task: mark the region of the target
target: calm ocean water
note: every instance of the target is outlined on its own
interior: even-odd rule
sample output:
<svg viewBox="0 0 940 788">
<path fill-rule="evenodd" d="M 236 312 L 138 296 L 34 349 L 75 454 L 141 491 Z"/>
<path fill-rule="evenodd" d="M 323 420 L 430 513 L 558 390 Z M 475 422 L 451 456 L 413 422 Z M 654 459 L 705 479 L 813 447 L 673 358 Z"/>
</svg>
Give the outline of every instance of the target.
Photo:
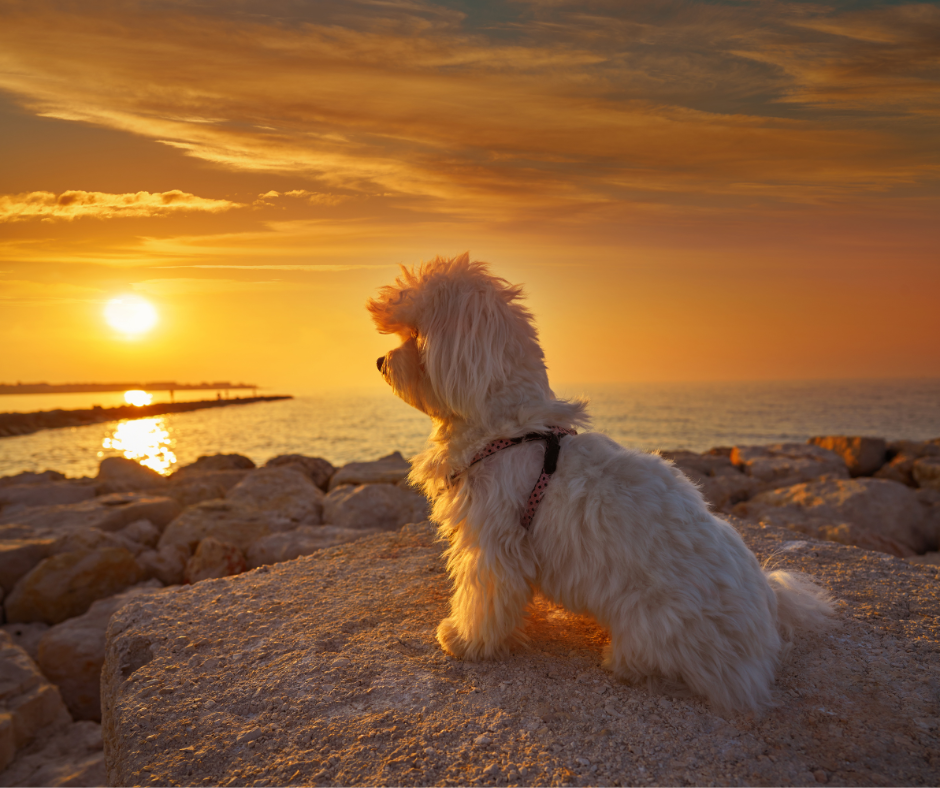
<svg viewBox="0 0 940 788">
<path fill-rule="evenodd" d="M 0 440 L 0 475 L 55 469 L 73 477 L 95 475 L 102 457 L 118 455 L 134 457 L 165 474 L 206 454 L 235 453 L 246 455 L 259 465 L 278 454 L 295 453 L 324 457 L 336 465 L 358 460 L 372 460 L 398 449 L 406 458 L 423 449 L 430 421 L 386 392 L 346 393 L 301 397 L 293 400 L 214 409 L 135 420 L 47 431 Z M 628 446 L 644 449 L 685 449 L 703 451 L 716 446 L 759 444 L 783 441 L 802 441 L 817 434 L 846 434 L 922 440 L 940 436 L 940 379 L 896 381 L 860 381 L 646 384 L 557 389 L 558 396 L 584 395 L 590 399 L 595 429 Z M 122 395 L 44 395 L 13 407 L 12 397 L 0 399 L 0 411 L 85 407 L 118 404 Z"/>
</svg>

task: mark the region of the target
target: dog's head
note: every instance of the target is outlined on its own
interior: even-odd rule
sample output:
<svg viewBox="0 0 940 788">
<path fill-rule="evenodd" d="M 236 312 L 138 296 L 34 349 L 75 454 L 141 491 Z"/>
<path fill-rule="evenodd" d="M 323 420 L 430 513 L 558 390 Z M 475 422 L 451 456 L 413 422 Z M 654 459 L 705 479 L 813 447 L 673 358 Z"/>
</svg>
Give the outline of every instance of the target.
<svg viewBox="0 0 940 788">
<path fill-rule="evenodd" d="M 521 303 L 522 288 L 492 275 L 485 264 L 469 260 L 469 253 L 450 259 L 437 258 L 411 270 L 402 267 L 402 274 L 393 285 L 381 288 L 379 296 L 366 304 L 380 332 L 400 335 L 403 344 L 377 360 L 379 370 L 402 399 L 438 420 L 480 422 L 500 417 L 494 410 L 516 407 L 527 399 L 551 396 L 542 354 L 531 314 Z"/>
</svg>

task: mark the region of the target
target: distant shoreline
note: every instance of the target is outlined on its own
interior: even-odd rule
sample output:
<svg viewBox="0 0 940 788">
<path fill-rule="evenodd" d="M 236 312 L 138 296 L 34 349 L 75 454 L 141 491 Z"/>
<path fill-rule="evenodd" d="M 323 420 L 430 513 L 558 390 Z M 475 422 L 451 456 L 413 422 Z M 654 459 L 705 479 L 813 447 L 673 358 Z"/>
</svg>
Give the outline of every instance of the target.
<svg viewBox="0 0 940 788">
<path fill-rule="evenodd" d="M 27 413 L 0 413 L 0 438 L 29 434 L 43 430 L 79 426 L 116 420 L 145 418 L 170 413 L 178 413 L 218 407 L 293 399 L 291 395 L 235 398 L 172 403 L 159 403 L 142 406 L 127 405 L 108 408 L 96 407 L 91 409 L 42 411 Z"/>
<path fill-rule="evenodd" d="M 25 395 L 75 393 L 120 392 L 132 390 L 157 391 L 225 390 L 256 390 L 260 387 L 255 384 L 233 383 L 229 381 L 205 382 L 197 384 L 181 384 L 174 381 L 158 381 L 145 383 L 136 382 L 124 383 L 78 383 L 56 384 L 41 383 L 15 384 L 0 384 L 0 395 Z"/>
</svg>

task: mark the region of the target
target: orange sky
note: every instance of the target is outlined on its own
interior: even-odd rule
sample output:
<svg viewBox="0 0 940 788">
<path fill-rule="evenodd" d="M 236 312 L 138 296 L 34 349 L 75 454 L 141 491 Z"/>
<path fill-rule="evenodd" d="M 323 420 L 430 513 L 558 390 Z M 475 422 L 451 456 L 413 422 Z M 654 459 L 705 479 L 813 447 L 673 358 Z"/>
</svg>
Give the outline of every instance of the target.
<svg viewBox="0 0 940 788">
<path fill-rule="evenodd" d="M 525 282 L 556 384 L 668 380 L 940 376 L 940 8 L 935 3 L 353 2 L 158 0 L 149 3 L 12 1 L 0 6 L 0 382 L 152 379 L 247 380 L 296 394 L 331 387 L 382 386 L 373 362 L 391 341 L 375 333 L 362 304 L 404 264 L 467 250 L 510 280 Z M 122 293 L 139 293 L 156 305 L 161 319 L 154 331 L 132 342 L 119 336 L 102 320 L 103 304 Z"/>
</svg>

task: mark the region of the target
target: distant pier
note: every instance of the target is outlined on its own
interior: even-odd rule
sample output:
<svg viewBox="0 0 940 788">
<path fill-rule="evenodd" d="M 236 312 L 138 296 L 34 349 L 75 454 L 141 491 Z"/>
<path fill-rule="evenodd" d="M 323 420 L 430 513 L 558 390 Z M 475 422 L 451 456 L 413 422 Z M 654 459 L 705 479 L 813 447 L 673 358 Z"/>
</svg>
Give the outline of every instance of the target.
<svg viewBox="0 0 940 788">
<path fill-rule="evenodd" d="M 159 403 L 141 406 L 127 405 L 107 408 L 97 407 L 89 409 L 40 411 L 28 413 L 0 413 L 0 438 L 34 433 L 41 430 L 80 426 L 117 420 L 146 418 L 165 414 L 186 412 L 204 409 L 294 399 L 289 395 L 218 399 L 183 402 Z"/>
</svg>

